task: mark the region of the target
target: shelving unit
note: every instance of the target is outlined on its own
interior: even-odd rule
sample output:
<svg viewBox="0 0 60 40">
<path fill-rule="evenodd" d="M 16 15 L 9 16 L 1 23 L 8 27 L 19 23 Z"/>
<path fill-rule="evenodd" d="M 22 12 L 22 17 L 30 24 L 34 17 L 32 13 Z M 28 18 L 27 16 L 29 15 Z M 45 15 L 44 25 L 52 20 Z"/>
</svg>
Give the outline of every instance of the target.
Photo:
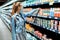
<svg viewBox="0 0 60 40">
<path fill-rule="evenodd" d="M 39 40 L 42 40 L 34 34 L 28 31 L 25 31 L 30 34 Z"/>
<path fill-rule="evenodd" d="M 25 22 L 36 26 L 40 28 L 41 28 L 51 31 L 55 33 L 60 34 L 59 32 L 55 32 L 55 30 L 50 30 L 52 29 L 41 27 L 43 26 L 38 26 L 38 24 L 30 22 L 26 22 L 28 21 Z"/>
<path fill-rule="evenodd" d="M 36 23 L 31 22 L 27 21 L 25 22 L 31 25 L 32 25 L 33 28 L 36 29 L 43 34 L 46 34 L 48 38 L 52 38 L 54 40 L 60 40 L 60 33 L 59 33 L 57 29 L 57 31 L 53 29 L 53 30 L 46 27 L 46 28 L 42 26 L 40 26 Z M 46 3 L 40 4 L 42 3 L 38 4 L 33 4 L 24 6 L 24 8 L 43 8 L 41 9 L 46 8 L 56 8 L 60 7 L 60 2 L 58 2 L 54 3 L 56 2 L 52 3 L 52 5 L 49 4 L 51 3 Z M 60 18 L 50 17 L 45 17 L 35 16 L 31 15 L 33 16 L 26 16 L 29 17 L 36 18 L 48 20 L 53 20 L 60 21 Z M 14 0 L 16 1 L 12 1 L 0 7 L 1 8 L 4 10 L 11 10 L 12 8 L 12 4 L 18 0 Z M 5 17 L 1 16 L 2 17 L 4 18 L 2 18 L 3 21 L 8 27 L 10 30 L 11 21 L 10 23 L 10 19 L 9 21 L 6 16 L 3 16 Z M 32 33 L 28 31 L 25 31 L 30 34 L 39 40 L 42 40 L 40 38 L 33 33 Z M 15 37 L 14 34 L 13 36 Z M 7 13 L 6 15 L 8 15 Z M 29 2 L 29 4 L 30 4 L 30 3 Z M 10 7 L 10 5 L 11 5 L 11 6 Z M 13 27 L 13 29 L 14 29 L 14 28 Z"/>
<path fill-rule="evenodd" d="M 26 16 L 29 17 L 38 18 L 42 19 L 51 20 L 55 20 L 60 21 L 60 18 L 50 17 L 45 17 L 33 16 Z"/>
<path fill-rule="evenodd" d="M 47 36 L 53 39 L 53 40 L 57 40 L 58 39 L 59 40 L 60 34 L 51 30 L 47 29 L 48 28 L 44 28 L 42 27 L 37 25 L 37 24 L 29 22 L 25 22 L 31 24 L 33 28 L 34 27 L 36 29 L 38 29 L 41 33 L 49 35 Z"/>
<path fill-rule="evenodd" d="M 44 26 L 40 26 L 37 24 L 32 22 L 26 21 L 26 23 L 33 25 L 31 26 L 38 30 L 42 32 L 40 33 L 46 34 L 48 38 L 52 38 L 54 40 L 60 40 L 59 36 L 60 38 L 60 33 L 57 31 L 46 28 L 42 27 Z M 56 4 L 54 1 L 53 5 L 48 4 L 50 3 L 42 4 L 36 4 L 38 5 L 33 4 L 25 6 L 24 8 L 56 8 L 60 7 L 60 2 L 56 2 Z M 53 20 L 60 21 L 60 18 L 50 17 L 44 17 L 36 16 L 30 15 L 32 16 L 26 16 L 29 17 L 36 18 L 49 20 Z M 31 34 L 33 33 L 28 32 Z"/>
<path fill-rule="evenodd" d="M 54 7 L 52 8 L 60 7 L 60 4 L 59 6 L 60 2 L 57 3 L 53 3 L 53 5 L 49 5 L 49 3 L 43 4 L 34 5 L 34 4 L 29 6 L 23 7 L 26 8 L 49 8 Z"/>
</svg>

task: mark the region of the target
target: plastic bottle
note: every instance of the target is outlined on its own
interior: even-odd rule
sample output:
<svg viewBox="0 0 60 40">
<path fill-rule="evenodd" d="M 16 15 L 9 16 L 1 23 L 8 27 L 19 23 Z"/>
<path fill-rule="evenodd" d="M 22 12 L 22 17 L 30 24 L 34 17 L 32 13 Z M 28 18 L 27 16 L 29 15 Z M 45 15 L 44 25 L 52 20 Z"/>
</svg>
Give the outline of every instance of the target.
<svg viewBox="0 0 60 40">
<path fill-rule="evenodd" d="M 58 31 L 60 34 L 60 22 L 59 20 Z"/>
<path fill-rule="evenodd" d="M 50 29 L 51 27 L 50 22 L 51 24 L 51 20 L 47 20 L 47 28 Z"/>
<path fill-rule="evenodd" d="M 53 29 L 54 25 L 54 20 L 51 20 L 50 26 L 51 24 L 51 29 L 49 30 L 53 30 L 54 28 Z"/>
<path fill-rule="evenodd" d="M 59 22 L 55 20 L 54 29 L 56 31 L 57 31 L 58 23 Z"/>
<path fill-rule="evenodd" d="M 57 18 L 59 17 L 59 8 L 54 8 L 54 17 Z"/>
<path fill-rule="evenodd" d="M 50 18 L 54 17 L 54 8 L 50 8 L 50 12 L 49 16 Z"/>
<path fill-rule="evenodd" d="M 48 26 L 47 25 L 47 20 L 43 19 L 43 28 L 46 28 L 46 30 Z"/>
</svg>

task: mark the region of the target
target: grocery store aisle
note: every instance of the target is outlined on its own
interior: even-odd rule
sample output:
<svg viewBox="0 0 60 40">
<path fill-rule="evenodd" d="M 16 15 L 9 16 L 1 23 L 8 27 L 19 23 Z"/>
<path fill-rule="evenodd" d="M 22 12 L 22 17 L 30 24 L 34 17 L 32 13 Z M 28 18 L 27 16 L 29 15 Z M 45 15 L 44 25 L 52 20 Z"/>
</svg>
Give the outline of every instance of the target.
<svg viewBox="0 0 60 40">
<path fill-rule="evenodd" d="M 0 40 L 12 40 L 11 34 L 7 27 L 6 26 L 1 19 L 0 17 Z"/>
</svg>

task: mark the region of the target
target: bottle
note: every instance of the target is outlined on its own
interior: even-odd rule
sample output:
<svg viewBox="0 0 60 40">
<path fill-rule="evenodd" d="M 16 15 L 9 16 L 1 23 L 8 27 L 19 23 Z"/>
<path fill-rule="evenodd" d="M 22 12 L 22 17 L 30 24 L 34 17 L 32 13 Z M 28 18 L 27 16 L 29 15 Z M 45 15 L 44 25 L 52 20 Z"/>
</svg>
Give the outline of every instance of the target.
<svg viewBox="0 0 60 40">
<path fill-rule="evenodd" d="M 50 18 L 54 17 L 54 8 L 50 8 L 50 12 L 49 16 Z"/>
<path fill-rule="evenodd" d="M 46 36 L 48 36 L 44 34 L 42 37 L 43 40 L 46 40 Z"/>
<path fill-rule="evenodd" d="M 54 28 L 54 20 L 51 20 L 50 25 L 51 25 L 51 29 L 49 30 L 54 30 L 53 26 Z"/>
<path fill-rule="evenodd" d="M 55 0 L 49 0 L 49 5 L 53 5 L 54 1 Z"/>
<path fill-rule="evenodd" d="M 48 17 L 50 12 L 50 9 L 48 8 L 46 8 L 42 10 L 43 12 L 43 17 Z"/>
<path fill-rule="evenodd" d="M 47 20 L 43 19 L 42 22 L 43 20 L 43 28 L 47 28 Z"/>
<path fill-rule="evenodd" d="M 60 34 L 60 22 L 59 20 L 58 31 Z"/>
<path fill-rule="evenodd" d="M 50 29 L 51 27 L 50 22 L 51 24 L 51 20 L 47 20 L 47 28 Z"/>
<path fill-rule="evenodd" d="M 54 29 L 56 31 L 57 31 L 58 23 L 59 22 L 55 20 Z"/>
<path fill-rule="evenodd" d="M 42 9 L 43 15 L 43 17 L 47 17 L 47 9 Z"/>
<path fill-rule="evenodd" d="M 41 22 L 39 17 L 38 19 L 37 17 L 37 25 L 40 26 L 40 22 Z"/>
<path fill-rule="evenodd" d="M 47 20 L 45 20 L 45 27 L 47 30 L 48 25 L 47 27 Z"/>
<path fill-rule="evenodd" d="M 39 32 L 38 35 L 39 38 L 42 38 L 42 33 Z"/>
<path fill-rule="evenodd" d="M 40 27 L 44 26 L 43 25 L 43 19 L 40 19 Z"/>
<path fill-rule="evenodd" d="M 57 18 L 59 17 L 59 8 L 54 8 L 54 17 Z"/>
<path fill-rule="evenodd" d="M 34 33 L 37 37 L 39 32 L 39 31 L 34 31 Z"/>
<path fill-rule="evenodd" d="M 58 15 L 60 19 L 60 7 L 59 9 L 59 12 Z"/>
</svg>

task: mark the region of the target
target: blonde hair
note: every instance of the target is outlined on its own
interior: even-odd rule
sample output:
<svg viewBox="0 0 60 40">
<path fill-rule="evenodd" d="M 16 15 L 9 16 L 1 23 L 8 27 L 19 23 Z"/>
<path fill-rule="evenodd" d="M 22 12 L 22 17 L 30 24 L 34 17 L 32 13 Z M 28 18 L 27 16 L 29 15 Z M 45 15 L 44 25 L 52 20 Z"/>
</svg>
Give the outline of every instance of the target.
<svg viewBox="0 0 60 40">
<path fill-rule="evenodd" d="M 21 6 L 20 4 L 22 3 L 18 2 L 14 2 L 16 3 L 13 3 L 12 13 L 10 14 L 14 15 L 15 13 L 19 13 L 21 9 L 22 4 Z"/>
</svg>

